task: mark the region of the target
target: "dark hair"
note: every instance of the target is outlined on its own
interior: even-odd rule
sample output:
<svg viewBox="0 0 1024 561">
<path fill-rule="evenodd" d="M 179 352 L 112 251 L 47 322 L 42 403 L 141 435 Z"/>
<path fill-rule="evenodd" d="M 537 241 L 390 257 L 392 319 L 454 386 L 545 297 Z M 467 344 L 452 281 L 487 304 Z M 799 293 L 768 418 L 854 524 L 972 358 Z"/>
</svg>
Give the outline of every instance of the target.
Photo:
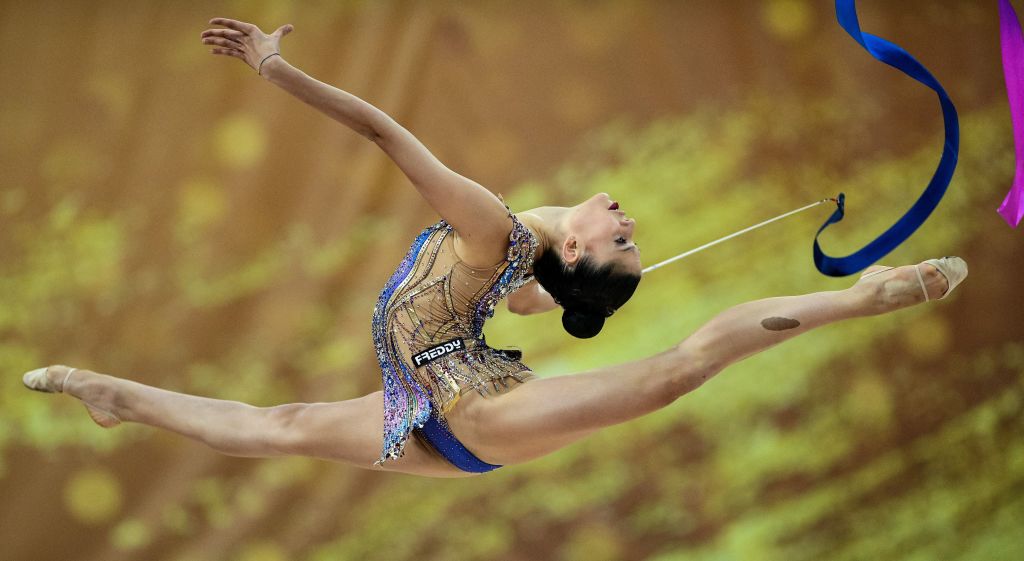
<svg viewBox="0 0 1024 561">
<path fill-rule="evenodd" d="M 546 249 L 533 264 L 534 275 L 539 284 L 563 307 L 562 323 L 565 331 L 578 338 L 589 338 L 599 334 L 606 319 L 630 299 L 641 279 L 640 274 L 621 272 L 615 263 L 599 265 L 588 255 L 584 255 L 573 267 L 568 266 L 553 249 Z"/>
</svg>

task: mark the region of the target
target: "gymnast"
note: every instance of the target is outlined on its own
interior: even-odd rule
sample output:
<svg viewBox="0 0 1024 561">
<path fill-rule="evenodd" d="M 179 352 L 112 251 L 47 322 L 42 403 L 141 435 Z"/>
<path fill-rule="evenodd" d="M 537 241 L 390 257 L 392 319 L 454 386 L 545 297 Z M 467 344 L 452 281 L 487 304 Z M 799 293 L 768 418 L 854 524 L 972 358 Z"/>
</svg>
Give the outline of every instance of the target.
<svg viewBox="0 0 1024 561">
<path fill-rule="evenodd" d="M 635 222 L 604 192 L 571 207 L 545 206 L 516 213 L 485 188 L 442 165 L 407 129 L 371 104 L 305 74 L 280 57 L 279 41 L 294 28 L 286 24 L 268 35 L 251 23 L 215 17 L 200 37 L 215 53 L 240 58 L 267 80 L 374 142 L 389 156 L 442 219 L 420 233 L 378 297 L 372 316 L 372 337 L 383 380 L 382 390 L 346 401 L 284 404 L 268 407 L 183 394 L 84 369 L 55 365 L 27 372 L 22 379 L 29 389 L 70 395 L 82 401 L 95 423 L 107 428 L 127 420 L 165 429 L 202 442 L 223 454 L 246 457 L 301 455 L 342 462 L 363 468 L 437 477 L 471 476 L 544 456 L 609 426 L 622 423 L 664 407 L 697 388 L 731 364 L 815 328 L 841 320 L 883 314 L 947 296 L 967 275 L 966 263 L 956 256 L 898 267 L 870 266 L 851 288 L 758 300 L 728 308 L 674 346 L 647 358 L 564 376 L 536 378 L 516 351 L 487 346 L 482 327 L 502 298 L 512 313 L 531 314 L 562 308 L 562 327 L 578 339 L 597 336 L 607 318 L 629 300 L 641 280 L 640 250 L 633 240 Z"/>
</svg>

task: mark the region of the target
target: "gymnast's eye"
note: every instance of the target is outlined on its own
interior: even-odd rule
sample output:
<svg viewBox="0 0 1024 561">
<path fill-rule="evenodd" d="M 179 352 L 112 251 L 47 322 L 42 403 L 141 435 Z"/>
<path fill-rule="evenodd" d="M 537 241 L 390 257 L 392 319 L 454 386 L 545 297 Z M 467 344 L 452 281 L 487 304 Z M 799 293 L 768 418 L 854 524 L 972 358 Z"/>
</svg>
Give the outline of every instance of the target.
<svg viewBox="0 0 1024 561">
<path fill-rule="evenodd" d="M 626 242 L 625 238 L 620 236 L 620 237 L 615 240 L 617 244 L 618 243 L 621 244 L 625 244 Z"/>
</svg>

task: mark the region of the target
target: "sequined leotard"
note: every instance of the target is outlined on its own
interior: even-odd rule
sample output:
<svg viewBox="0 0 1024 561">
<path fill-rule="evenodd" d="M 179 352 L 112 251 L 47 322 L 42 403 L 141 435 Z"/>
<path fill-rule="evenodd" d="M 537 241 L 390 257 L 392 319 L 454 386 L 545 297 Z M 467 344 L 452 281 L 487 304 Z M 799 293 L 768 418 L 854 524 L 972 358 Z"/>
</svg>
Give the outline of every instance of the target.
<svg viewBox="0 0 1024 561">
<path fill-rule="evenodd" d="M 491 348 L 486 343 L 482 330 L 485 320 L 493 316 L 495 304 L 533 278 L 530 271 L 539 241 L 505 206 L 513 222 L 505 260 L 489 268 L 469 267 L 454 253 L 454 229 L 444 219 L 426 228 L 416 237 L 408 253 L 381 292 L 374 310 L 372 328 L 374 342 L 383 377 L 384 407 L 383 448 L 378 464 L 402 456 L 407 441 L 414 430 L 422 428 L 433 415 L 443 423 L 443 416 L 454 406 L 462 392 L 474 390 L 486 396 L 489 389 L 500 393 L 508 388 L 507 377 L 523 382 L 533 375 L 516 353 Z"/>
</svg>

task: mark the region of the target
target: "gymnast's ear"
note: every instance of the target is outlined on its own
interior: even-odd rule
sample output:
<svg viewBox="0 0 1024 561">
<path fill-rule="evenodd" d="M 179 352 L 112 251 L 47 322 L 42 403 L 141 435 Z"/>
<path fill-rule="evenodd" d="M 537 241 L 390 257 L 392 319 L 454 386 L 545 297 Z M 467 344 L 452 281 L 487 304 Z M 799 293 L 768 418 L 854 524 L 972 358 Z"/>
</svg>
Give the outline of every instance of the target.
<svg viewBox="0 0 1024 561">
<path fill-rule="evenodd" d="M 575 236 L 571 235 L 566 238 L 562 245 L 561 252 L 562 261 L 568 266 L 571 267 L 577 263 L 581 256 L 581 248 Z"/>
</svg>

